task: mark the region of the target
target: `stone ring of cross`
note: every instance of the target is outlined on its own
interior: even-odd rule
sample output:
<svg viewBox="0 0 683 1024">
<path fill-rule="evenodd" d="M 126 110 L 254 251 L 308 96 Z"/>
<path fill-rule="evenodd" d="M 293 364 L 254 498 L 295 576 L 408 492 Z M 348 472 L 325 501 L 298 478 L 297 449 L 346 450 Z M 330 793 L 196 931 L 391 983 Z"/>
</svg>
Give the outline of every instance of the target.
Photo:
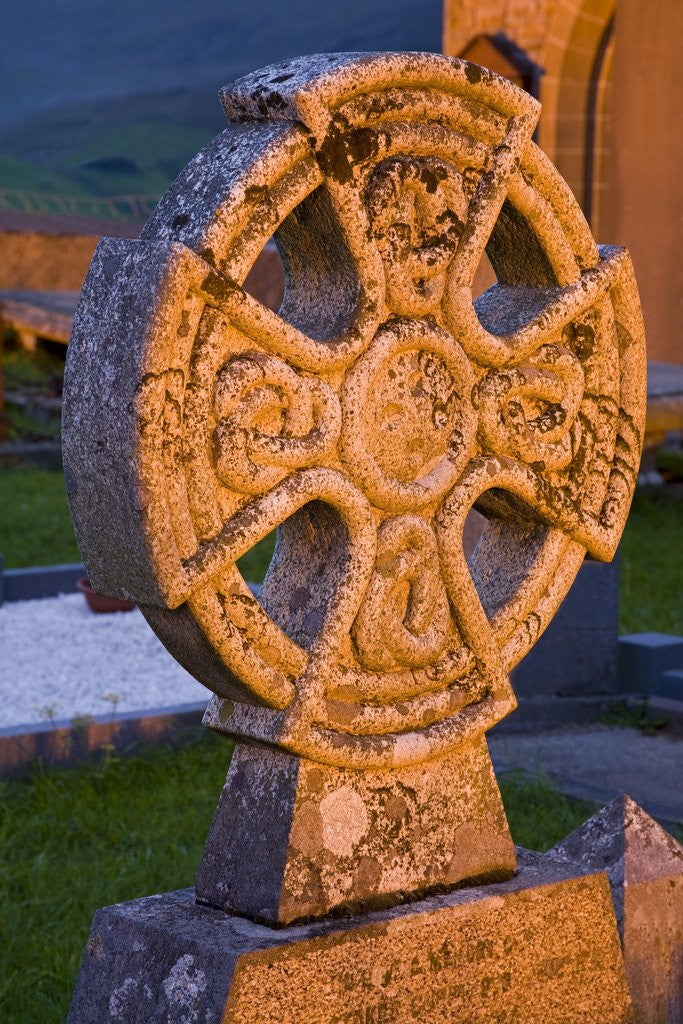
<svg viewBox="0 0 683 1024">
<path fill-rule="evenodd" d="M 516 704 L 507 673 L 532 647 L 565 596 L 585 556 L 611 559 L 625 522 L 639 464 L 645 410 L 643 325 L 631 263 L 624 249 L 598 247 L 566 183 L 532 140 L 540 106 L 511 82 L 471 64 L 430 54 L 341 54 L 288 62 L 252 74 L 221 93 L 230 126 L 195 157 L 162 199 L 138 240 L 102 240 L 86 281 L 70 345 L 64 421 L 65 467 L 72 511 L 88 571 L 98 590 L 136 600 L 153 629 L 178 660 L 216 694 L 204 721 L 230 735 L 276 745 L 313 760 L 347 768 L 399 767 L 444 754 L 492 726 Z M 273 234 L 285 268 L 285 296 L 278 314 L 256 301 L 242 287 L 248 272 Z M 236 561 L 277 527 L 276 553 L 257 597 L 236 567 Z M 461 543 L 465 518 L 474 506 L 489 523 L 468 563 Z M 473 276 L 486 253 L 498 282 L 473 302 Z"/>
</svg>

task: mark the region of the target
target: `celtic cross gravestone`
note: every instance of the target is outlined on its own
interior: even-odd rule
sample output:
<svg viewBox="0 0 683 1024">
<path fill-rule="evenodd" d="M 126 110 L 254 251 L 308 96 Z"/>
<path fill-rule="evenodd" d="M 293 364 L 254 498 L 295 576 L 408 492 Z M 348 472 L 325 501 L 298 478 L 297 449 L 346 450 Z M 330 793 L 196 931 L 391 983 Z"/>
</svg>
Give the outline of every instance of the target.
<svg viewBox="0 0 683 1024">
<path fill-rule="evenodd" d="M 64 416 L 64 458 L 72 515 L 90 577 L 97 590 L 137 601 L 155 632 L 180 662 L 216 694 L 204 716 L 208 727 L 239 740 L 197 877 L 196 898 L 176 893 L 133 904 L 96 925 L 71 1017 L 119 1020 L 437 1021 L 447 1019 L 509 1020 L 533 980 L 539 1003 L 524 1021 L 589 1020 L 560 1014 L 571 987 L 577 1007 L 603 1022 L 629 1019 L 608 889 L 594 876 L 579 880 L 526 858 L 518 869 L 484 734 L 516 705 L 508 676 L 552 618 L 585 557 L 611 559 L 623 529 L 639 464 L 645 402 L 643 327 L 631 263 L 624 249 L 597 247 L 569 189 L 532 140 L 540 106 L 510 82 L 468 63 L 428 54 L 341 54 L 306 58 L 258 71 L 222 92 L 230 127 L 197 155 L 164 196 L 138 241 L 103 239 L 89 271 L 71 339 Z M 247 272 L 273 232 L 286 270 L 285 298 L 276 314 L 242 288 Z M 258 595 L 237 570 L 236 560 L 277 527 L 275 555 Z M 461 547 L 465 518 L 475 506 L 489 523 L 469 563 Z M 486 253 L 498 282 L 473 302 L 473 278 Z M 564 921 L 561 937 L 548 937 L 547 914 Z M 452 891 L 474 881 L 485 889 Z"/>
</svg>

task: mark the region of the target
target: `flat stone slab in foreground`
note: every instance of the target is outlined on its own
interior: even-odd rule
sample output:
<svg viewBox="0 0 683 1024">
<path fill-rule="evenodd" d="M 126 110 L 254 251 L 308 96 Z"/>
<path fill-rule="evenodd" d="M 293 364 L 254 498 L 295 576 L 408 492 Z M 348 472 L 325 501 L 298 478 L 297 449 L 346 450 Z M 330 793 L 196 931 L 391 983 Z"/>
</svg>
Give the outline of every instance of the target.
<svg viewBox="0 0 683 1024">
<path fill-rule="evenodd" d="M 182 890 L 105 908 L 96 914 L 67 1024 L 188 1024 L 287 1022 L 291 1024 L 420 1024 L 519 1021 L 534 1024 L 627 1024 L 632 1013 L 608 882 L 604 874 L 577 875 L 575 868 L 520 850 L 520 873 L 509 882 L 456 892 L 354 919 L 321 921 L 277 930 L 194 903 L 193 890 Z"/>
</svg>

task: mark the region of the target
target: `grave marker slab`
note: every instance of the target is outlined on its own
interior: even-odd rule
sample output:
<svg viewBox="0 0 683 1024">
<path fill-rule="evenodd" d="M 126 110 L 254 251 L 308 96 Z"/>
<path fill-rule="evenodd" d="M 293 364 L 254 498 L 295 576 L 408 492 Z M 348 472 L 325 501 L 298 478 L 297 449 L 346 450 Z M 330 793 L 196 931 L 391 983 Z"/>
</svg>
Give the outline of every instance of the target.
<svg viewBox="0 0 683 1024">
<path fill-rule="evenodd" d="M 293 1024 L 451 1024 L 497 1024 L 522 1020 L 527 1024 L 629 1024 L 631 1010 L 607 881 L 602 873 L 582 876 L 523 850 L 518 877 L 507 882 L 466 890 L 346 921 L 327 921 L 276 930 L 196 903 L 191 889 L 108 907 L 96 913 L 70 1020 L 142 1024 L 149 1021 L 257 1024 L 280 1022 Z"/>
</svg>

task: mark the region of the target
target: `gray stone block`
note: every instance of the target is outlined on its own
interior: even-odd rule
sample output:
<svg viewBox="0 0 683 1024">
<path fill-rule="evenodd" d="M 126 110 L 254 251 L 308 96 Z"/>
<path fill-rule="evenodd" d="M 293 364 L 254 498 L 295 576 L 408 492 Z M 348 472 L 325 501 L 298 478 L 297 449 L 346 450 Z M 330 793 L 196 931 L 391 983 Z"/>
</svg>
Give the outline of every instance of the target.
<svg viewBox="0 0 683 1024">
<path fill-rule="evenodd" d="M 529 653 L 522 663 L 513 670 L 511 677 L 520 701 L 541 696 L 576 696 L 600 693 L 615 694 L 617 690 L 617 635 L 606 631 L 577 629 L 563 633 L 551 626 L 547 633 Z"/>
<path fill-rule="evenodd" d="M 587 869 L 606 871 L 610 883 L 623 949 L 637 1024 L 680 1024 L 683 1016 L 683 847 L 629 797 L 625 795 L 610 803 L 551 850 L 547 856 L 583 865 Z"/>
<path fill-rule="evenodd" d="M 276 1024 L 439 1024 L 491 1024 L 523 1020 L 527 1024 L 577 1024 L 588 1021 L 623 1024 L 631 1020 L 631 1004 L 606 875 L 591 873 L 519 850 L 520 873 L 508 882 L 458 891 L 358 918 L 330 920 L 275 929 L 195 903 L 190 889 L 124 903 L 96 912 L 68 1020 L 69 1024 Z"/>
<path fill-rule="evenodd" d="M 618 554 L 611 562 L 606 563 L 585 559 L 573 584 L 557 612 L 553 624 L 557 623 L 562 629 L 610 630 L 615 633 L 618 625 L 619 559 Z"/>
<path fill-rule="evenodd" d="M 542 732 L 572 725 L 594 724 L 611 711 L 615 702 L 615 697 L 609 693 L 596 696 L 583 694 L 568 696 L 561 696 L 551 694 L 532 697 L 522 697 L 514 714 L 505 718 L 490 731 L 492 736 L 514 733 Z"/>
<path fill-rule="evenodd" d="M 17 601 L 56 596 L 61 593 L 72 592 L 76 589 L 76 580 L 86 574 L 83 564 L 73 563 L 50 566 L 42 566 L 18 569 L 3 569 L 0 563 L 0 604 L 4 601 Z"/>
<path fill-rule="evenodd" d="M 498 881 L 515 873 L 515 851 L 484 738 L 465 744 L 452 756 L 389 772 L 362 772 L 340 769 L 296 757 L 286 752 L 250 744 L 237 744 L 195 882 L 198 901 L 275 925 L 320 916 L 342 909 L 347 913 L 400 903 L 406 894 L 424 894 L 471 881 Z"/>
<path fill-rule="evenodd" d="M 657 696 L 670 700 L 683 702 L 683 669 L 674 669 L 663 672 L 656 683 L 654 693 Z"/>
<path fill-rule="evenodd" d="M 513 685 L 520 699 L 554 695 L 573 696 L 578 694 L 617 693 L 618 576 L 618 560 L 605 564 L 586 560 L 582 565 L 576 580 L 549 627 L 524 659 L 512 672 Z"/>
<path fill-rule="evenodd" d="M 646 632 L 619 637 L 618 686 L 622 692 L 629 692 L 645 694 L 661 694 L 658 688 L 662 674 L 673 669 L 683 669 L 683 637 L 668 635 L 656 632 Z"/>
</svg>

